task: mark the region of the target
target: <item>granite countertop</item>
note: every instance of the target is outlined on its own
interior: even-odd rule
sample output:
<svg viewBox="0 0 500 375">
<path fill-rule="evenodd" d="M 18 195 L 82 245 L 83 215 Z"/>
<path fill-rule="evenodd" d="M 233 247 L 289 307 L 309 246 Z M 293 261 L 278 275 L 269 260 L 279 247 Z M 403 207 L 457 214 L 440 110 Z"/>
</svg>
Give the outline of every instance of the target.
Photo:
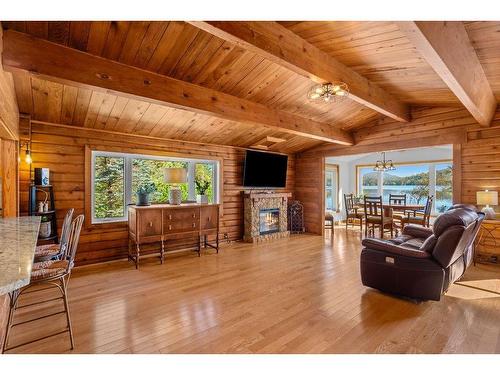
<svg viewBox="0 0 500 375">
<path fill-rule="evenodd" d="M 26 285 L 30 283 L 30 277 L 38 235 L 41 217 L 28 216 L 27 217 L 5 218 L 0 218 L 0 295 L 6 294 L 10 292 Z"/>
</svg>

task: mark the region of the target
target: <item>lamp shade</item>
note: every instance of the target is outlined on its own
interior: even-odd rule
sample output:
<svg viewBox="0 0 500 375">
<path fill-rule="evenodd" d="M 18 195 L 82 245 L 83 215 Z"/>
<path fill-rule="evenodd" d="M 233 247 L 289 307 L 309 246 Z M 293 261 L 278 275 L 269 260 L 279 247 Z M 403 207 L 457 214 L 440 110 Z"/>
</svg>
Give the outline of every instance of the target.
<svg viewBox="0 0 500 375">
<path fill-rule="evenodd" d="M 175 184 L 186 183 L 187 181 L 187 170 L 184 168 L 165 168 L 164 171 L 164 180 L 166 183 Z"/>
<path fill-rule="evenodd" d="M 498 205 L 498 192 L 496 191 L 490 191 L 486 190 L 484 191 L 478 191 L 476 192 L 477 204 L 480 205 L 491 205 L 495 206 Z"/>
</svg>

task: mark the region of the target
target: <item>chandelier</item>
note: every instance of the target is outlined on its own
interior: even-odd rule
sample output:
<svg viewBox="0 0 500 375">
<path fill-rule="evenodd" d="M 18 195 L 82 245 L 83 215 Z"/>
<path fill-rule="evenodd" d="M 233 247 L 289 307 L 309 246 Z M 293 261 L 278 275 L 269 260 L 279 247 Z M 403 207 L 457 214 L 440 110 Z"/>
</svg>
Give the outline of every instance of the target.
<svg viewBox="0 0 500 375">
<path fill-rule="evenodd" d="M 378 160 L 376 163 L 374 168 L 372 169 L 375 171 L 379 171 L 384 172 L 390 170 L 392 170 L 391 171 L 396 169 L 394 165 L 392 160 L 386 160 L 385 152 L 382 152 L 382 160 Z"/>
<path fill-rule="evenodd" d="M 319 84 L 312 87 L 307 95 L 309 100 L 317 102 L 321 101 L 326 102 L 338 102 L 344 100 L 349 94 L 349 89 L 347 84 L 343 82 L 337 83 L 331 83 Z"/>
</svg>

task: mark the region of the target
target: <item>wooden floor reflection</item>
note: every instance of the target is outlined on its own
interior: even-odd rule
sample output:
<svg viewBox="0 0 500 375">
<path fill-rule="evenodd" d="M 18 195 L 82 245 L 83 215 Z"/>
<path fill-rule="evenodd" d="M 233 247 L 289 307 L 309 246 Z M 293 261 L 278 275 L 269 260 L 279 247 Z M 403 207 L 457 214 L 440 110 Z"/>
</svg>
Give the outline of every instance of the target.
<svg viewBox="0 0 500 375">
<path fill-rule="evenodd" d="M 76 269 L 70 282 L 69 293 L 76 345 L 75 351 L 69 351 L 69 338 L 62 335 L 16 349 L 18 353 L 312 353 L 500 353 L 500 267 L 481 265 L 470 268 L 461 282 L 453 286 L 441 302 L 423 302 L 418 304 L 362 287 L 359 274 L 360 234 L 358 230 L 336 227 L 333 237 L 329 232 L 324 236 L 301 235 L 258 245 L 238 243 L 224 245 L 218 255 L 210 250 L 199 259 L 195 254 L 168 255 L 164 266 L 156 258 L 146 259 L 136 271 L 131 263 L 123 261 Z M 55 317 L 21 326 L 13 331 L 12 344 L 59 330 L 64 324 L 64 319 Z M 35 316 L 35 309 L 18 316 L 23 320 Z M 57 311 L 59 307 L 49 305 L 41 308 Z"/>
</svg>

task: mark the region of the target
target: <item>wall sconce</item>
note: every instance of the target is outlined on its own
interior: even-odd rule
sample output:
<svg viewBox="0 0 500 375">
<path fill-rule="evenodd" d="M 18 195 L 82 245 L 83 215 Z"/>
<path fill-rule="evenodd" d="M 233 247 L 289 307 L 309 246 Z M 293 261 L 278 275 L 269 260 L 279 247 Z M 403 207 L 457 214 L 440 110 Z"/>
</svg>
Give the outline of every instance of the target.
<svg viewBox="0 0 500 375">
<path fill-rule="evenodd" d="M 20 148 L 21 150 L 24 146 L 26 147 L 25 154 L 25 161 L 27 164 L 31 164 L 32 162 L 31 151 L 29 145 L 29 141 L 25 141 L 20 143 Z"/>
</svg>

